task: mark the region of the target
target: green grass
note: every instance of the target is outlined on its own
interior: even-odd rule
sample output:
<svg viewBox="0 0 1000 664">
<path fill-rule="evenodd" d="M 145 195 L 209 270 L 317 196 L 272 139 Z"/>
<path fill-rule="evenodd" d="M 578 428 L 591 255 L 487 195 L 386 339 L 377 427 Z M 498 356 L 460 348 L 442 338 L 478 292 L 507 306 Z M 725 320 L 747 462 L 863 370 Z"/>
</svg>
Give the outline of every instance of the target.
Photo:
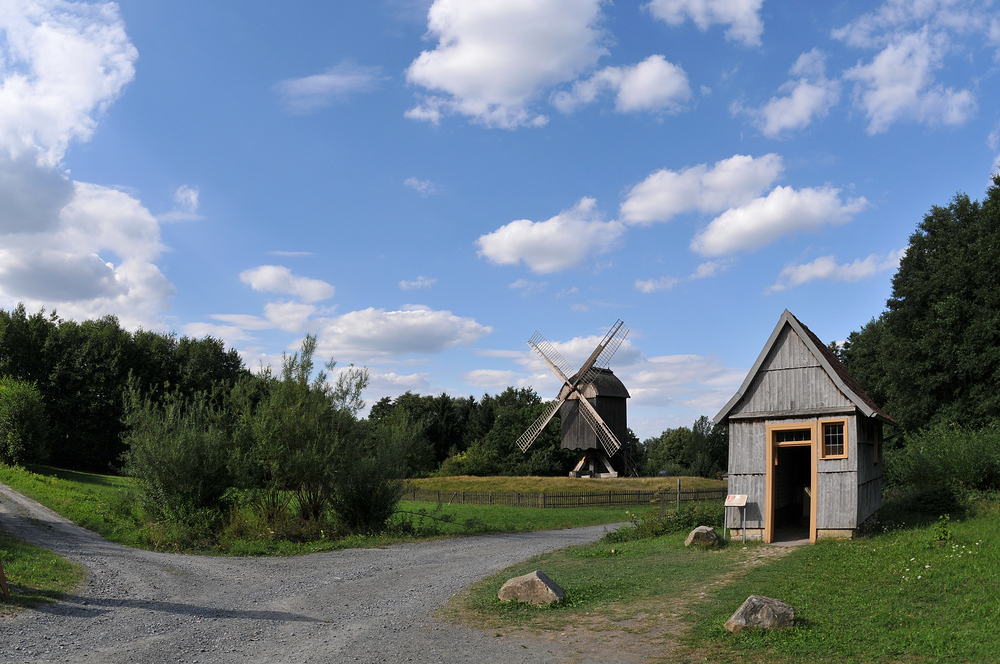
<svg viewBox="0 0 1000 664">
<path fill-rule="evenodd" d="M 25 469 L 0 465 L 0 481 L 80 525 L 94 531 L 112 541 L 140 548 L 229 555 L 294 555 L 347 548 L 382 546 L 397 543 L 437 537 L 502 532 L 518 532 L 622 522 L 628 520 L 624 508 L 593 507 L 558 509 L 513 508 L 497 506 L 435 505 L 424 502 L 401 502 L 399 508 L 402 512 L 390 521 L 390 533 L 368 536 L 352 535 L 338 538 L 333 532 L 321 531 L 317 537 L 269 538 L 233 537 L 210 543 L 201 543 L 183 533 L 170 531 L 184 527 L 176 524 L 147 522 L 130 490 L 133 482 L 128 478 L 70 471 L 41 466 Z M 190 542 L 181 547 L 176 542 Z"/>
<path fill-rule="evenodd" d="M 31 545 L 0 530 L 0 558 L 11 594 L 10 599 L 0 594 L 0 615 L 8 615 L 17 611 L 61 598 L 65 593 L 78 585 L 84 576 L 83 569 L 78 565 L 70 562 L 44 549 Z"/>
<path fill-rule="evenodd" d="M 558 629 L 583 616 L 602 616 L 614 622 L 632 619 L 641 613 L 659 613 L 677 608 L 677 598 L 683 597 L 691 588 L 709 579 L 730 572 L 749 554 L 739 547 L 725 547 L 713 549 L 685 548 L 683 533 L 642 540 L 611 544 L 604 542 L 570 548 L 535 557 L 476 583 L 445 610 L 446 615 L 459 616 L 492 628 L 527 626 L 544 629 Z M 497 597 L 498 589 L 508 579 L 540 568 L 567 592 L 564 601 L 551 607 L 540 608 L 514 602 L 500 602 Z"/>
<path fill-rule="evenodd" d="M 710 661 L 845 662 L 904 661 L 993 661 L 1000 646 L 1000 513 L 994 505 L 981 508 L 980 515 L 960 522 L 951 521 L 942 529 L 938 524 L 898 530 L 848 542 L 823 542 L 798 549 L 783 559 L 756 570 L 718 592 L 713 601 L 697 606 L 689 645 L 704 648 Z M 781 599 L 796 609 L 796 627 L 773 633 L 753 631 L 732 636 L 721 627 L 725 620 L 752 593 Z"/>
<path fill-rule="evenodd" d="M 930 521 L 916 516 L 886 532 L 853 540 L 823 541 L 775 556 L 780 550 L 757 543 L 734 543 L 719 551 L 688 550 L 682 544 L 684 533 L 613 544 L 605 542 L 539 556 L 478 583 L 444 611 L 456 620 L 496 629 L 560 630 L 579 625 L 574 637 L 632 647 L 635 633 L 646 633 L 654 656 L 680 661 L 812 663 L 817 662 L 993 662 L 1000 647 L 1000 504 L 980 503 L 977 515 L 964 520 Z M 751 593 L 778 598 L 796 608 L 796 627 L 776 632 L 750 630 L 734 636 L 723 628 L 725 621 Z M 505 579 L 540 568 L 567 591 L 565 603 L 544 609 L 498 601 L 495 594 Z M 676 637 L 657 636 L 656 626 L 678 621 L 672 615 L 682 616 L 680 643 L 665 645 Z"/>
<path fill-rule="evenodd" d="M 508 493 L 555 493 L 588 492 L 615 490 L 659 490 L 676 491 L 678 477 L 610 478 L 604 479 L 557 477 L 507 477 L 503 476 L 485 477 L 463 476 L 417 478 L 407 482 L 415 488 L 430 491 L 453 492 L 458 491 Z M 682 491 L 716 489 L 724 489 L 728 486 L 724 481 L 695 477 L 681 477 Z"/>
</svg>

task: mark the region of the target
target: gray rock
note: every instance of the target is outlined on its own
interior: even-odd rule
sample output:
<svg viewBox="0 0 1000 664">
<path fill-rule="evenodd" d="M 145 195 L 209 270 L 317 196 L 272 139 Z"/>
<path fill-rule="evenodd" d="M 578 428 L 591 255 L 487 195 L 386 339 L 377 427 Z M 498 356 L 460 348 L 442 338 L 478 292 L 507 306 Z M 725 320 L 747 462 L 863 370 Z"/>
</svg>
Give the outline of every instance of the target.
<svg viewBox="0 0 1000 664">
<path fill-rule="evenodd" d="M 562 600 L 565 595 L 564 590 L 541 571 L 536 571 L 507 580 L 498 592 L 498 596 L 501 601 L 507 601 L 511 599 L 516 599 L 520 602 L 529 602 L 537 606 L 548 605 Z"/>
<path fill-rule="evenodd" d="M 693 544 L 706 547 L 718 545 L 721 541 L 719 537 L 712 527 L 704 526 L 697 526 L 688 536 L 685 541 L 685 546 L 690 546 Z"/>
<path fill-rule="evenodd" d="M 755 627 L 772 630 L 781 629 L 793 626 L 795 614 L 792 607 L 776 599 L 755 595 L 751 595 L 735 613 L 725 622 L 725 628 L 731 632 L 737 633 L 746 628 Z"/>
</svg>

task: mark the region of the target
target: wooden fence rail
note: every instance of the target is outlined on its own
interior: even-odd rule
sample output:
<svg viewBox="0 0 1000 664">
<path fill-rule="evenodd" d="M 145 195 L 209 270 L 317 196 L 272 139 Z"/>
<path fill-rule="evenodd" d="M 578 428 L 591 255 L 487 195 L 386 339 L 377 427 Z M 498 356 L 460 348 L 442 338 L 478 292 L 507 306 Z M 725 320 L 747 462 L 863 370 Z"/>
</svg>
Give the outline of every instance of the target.
<svg viewBox="0 0 1000 664">
<path fill-rule="evenodd" d="M 435 502 L 451 504 L 491 505 L 518 507 L 562 508 L 567 507 L 602 506 L 626 506 L 647 505 L 655 502 L 671 504 L 690 501 L 723 500 L 727 494 L 726 489 L 681 491 L 678 497 L 677 491 L 663 490 L 616 490 L 573 493 L 474 492 L 466 491 L 436 491 L 416 489 L 407 489 L 401 499 L 412 501 Z"/>
</svg>

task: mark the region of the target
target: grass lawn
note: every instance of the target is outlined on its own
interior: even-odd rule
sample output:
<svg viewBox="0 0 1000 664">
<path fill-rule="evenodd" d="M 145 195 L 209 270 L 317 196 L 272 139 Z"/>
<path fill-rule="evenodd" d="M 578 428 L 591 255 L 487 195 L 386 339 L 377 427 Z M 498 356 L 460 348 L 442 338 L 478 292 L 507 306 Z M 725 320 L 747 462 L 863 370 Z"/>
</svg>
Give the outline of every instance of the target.
<svg viewBox="0 0 1000 664">
<path fill-rule="evenodd" d="M 558 477 L 490 477 L 452 476 L 450 477 L 436 477 L 407 480 L 416 489 L 445 492 L 466 491 L 473 492 L 518 493 L 560 493 L 589 492 L 615 490 L 659 490 L 676 491 L 677 481 L 681 480 L 682 491 L 716 489 L 726 489 L 727 483 L 722 481 L 696 477 L 680 477 L 609 478 L 605 479 Z"/>
<path fill-rule="evenodd" d="M 324 537 L 308 541 L 291 541 L 279 539 L 229 539 L 207 550 L 184 551 L 231 555 L 293 555 L 346 548 L 381 546 L 436 537 L 503 532 L 517 532 L 627 522 L 626 508 L 594 507 L 554 509 L 516 508 L 498 506 L 446 505 L 403 501 L 399 506 L 401 513 L 394 517 L 389 534 L 368 536 Z M 158 543 L 159 534 L 144 521 L 129 491 L 132 484 L 129 478 L 70 471 L 35 465 L 29 469 L 15 468 L 0 465 L 0 481 L 80 525 L 96 532 L 109 540 L 140 548 L 177 550 Z M 633 513 L 646 509 L 631 507 Z"/>
<path fill-rule="evenodd" d="M 7 598 L 0 594 L 0 616 L 12 614 L 19 610 L 57 599 L 80 583 L 84 575 L 83 568 L 46 550 L 34 546 L 0 531 L 0 555 L 11 596 Z"/>
<path fill-rule="evenodd" d="M 558 641 L 571 637 L 581 650 L 604 646 L 639 652 L 655 661 L 767 662 L 995 662 L 1000 638 L 1000 506 L 980 505 L 978 516 L 962 520 L 913 526 L 849 541 L 829 541 L 790 550 L 758 544 L 735 543 L 718 552 L 684 549 L 681 534 L 618 544 L 600 543 L 541 556 L 482 581 L 450 604 L 444 613 L 453 619 L 498 631 L 497 635 L 526 630 L 537 634 L 555 633 Z M 749 631 L 733 636 L 722 625 L 751 593 L 774 597 L 791 604 L 796 609 L 796 627 L 778 632 Z M 564 604 L 544 609 L 500 603 L 495 595 L 505 579 L 540 568 L 568 592 Z"/>
</svg>

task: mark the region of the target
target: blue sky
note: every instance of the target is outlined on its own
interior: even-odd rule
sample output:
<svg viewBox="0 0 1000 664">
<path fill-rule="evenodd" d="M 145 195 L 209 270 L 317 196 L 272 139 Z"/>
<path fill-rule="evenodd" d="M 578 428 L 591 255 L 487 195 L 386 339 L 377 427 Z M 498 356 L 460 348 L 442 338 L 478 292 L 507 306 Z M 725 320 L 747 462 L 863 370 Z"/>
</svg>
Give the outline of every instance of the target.
<svg viewBox="0 0 1000 664">
<path fill-rule="evenodd" d="M 364 3 L 217 1 L 82 3 L 48 0 L 1 0 L 0 10 L 0 306 L 22 303 L 77 319 L 115 313 L 126 326 L 221 338 L 241 352 L 249 366 L 277 362 L 309 332 L 317 335 L 322 356 L 370 368 L 369 401 L 407 391 L 480 396 L 516 384 L 554 397 L 559 385 L 524 343 L 537 329 L 573 363 L 581 363 L 607 327 L 620 317 L 632 331 L 610 365 L 631 391 L 630 425 L 642 438 L 716 412 L 736 390 L 785 307 L 826 341 L 843 339 L 882 310 L 898 260 L 922 215 L 961 191 L 981 198 L 1000 155 L 1000 6 L 990 1 L 800 3 L 769 0 L 660 0 L 610 3 L 593 0 L 380 0 Z"/>
</svg>

